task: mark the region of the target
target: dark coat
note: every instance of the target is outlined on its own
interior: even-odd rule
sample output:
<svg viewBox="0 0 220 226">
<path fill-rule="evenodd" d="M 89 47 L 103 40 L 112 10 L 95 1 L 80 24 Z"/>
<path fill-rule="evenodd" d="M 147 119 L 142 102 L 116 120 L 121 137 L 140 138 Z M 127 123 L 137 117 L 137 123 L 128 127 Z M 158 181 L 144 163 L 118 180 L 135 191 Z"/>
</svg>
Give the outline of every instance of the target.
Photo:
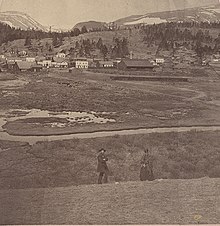
<svg viewBox="0 0 220 226">
<path fill-rule="evenodd" d="M 153 169 L 153 160 L 151 156 L 147 154 L 144 154 L 141 159 L 141 164 L 140 175 L 140 179 L 141 181 L 150 180 L 154 180 Z"/>
<path fill-rule="evenodd" d="M 97 156 L 98 162 L 97 172 L 104 173 L 108 173 L 109 171 L 106 161 L 107 163 L 108 159 L 105 155 L 104 153 L 99 153 L 98 158 Z"/>
</svg>

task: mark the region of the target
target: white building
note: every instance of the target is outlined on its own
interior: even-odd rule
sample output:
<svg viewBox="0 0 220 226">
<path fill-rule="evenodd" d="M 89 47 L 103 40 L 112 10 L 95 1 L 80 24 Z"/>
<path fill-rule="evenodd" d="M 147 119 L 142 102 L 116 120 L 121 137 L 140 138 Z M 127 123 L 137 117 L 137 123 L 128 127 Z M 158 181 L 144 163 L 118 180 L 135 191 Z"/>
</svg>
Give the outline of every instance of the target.
<svg viewBox="0 0 220 226">
<path fill-rule="evenodd" d="M 84 58 L 80 59 L 76 59 L 75 64 L 75 68 L 82 69 L 88 69 L 89 65 L 89 63 L 87 59 L 82 59 Z"/>
<path fill-rule="evenodd" d="M 18 53 L 19 56 L 27 56 L 27 52 L 24 50 L 20 51 Z"/>
<path fill-rule="evenodd" d="M 42 65 L 44 67 L 48 67 L 46 68 L 52 67 L 52 60 L 45 60 L 37 62 L 38 65 Z"/>
<path fill-rule="evenodd" d="M 11 63 L 20 62 L 22 61 L 22 58 L 16 57 L 8 57 L 6 58 L 7 62 L 7 63 Z"/>
<path fill-rule="evenodd" d="M 66 54 L 64 53 L 57 53 L 56 56 L 58 58 L 65 58 L 66 56 Z"/>
<path fill-rule="evenodd" d="M 113 61 L 99 61 L 99 67 L 102 68 L 113 68 L 114 66 L 114 65 Z"/>
<path fill-rule="evenodd" d="M 52 63 L 53 66 L 59 68 L 67 68 L 68 66 L 68 61 L 64 60 L 66 59 L 54 57 Z"/>
<path fill-rule="evenodd" d="M 163 64 L 165 61 L 166 60 L 162 57 L 156 57 L 155 61 L 157 65 L 158 64 Z"/>
<path fill-rule="evenodd" d="M 149 62 L 155 66 L 157 66 L 156 60 L 152 60 Z"/>
<path fill-rule="evenodd" d="M 26 61 L 29 62 L 36 62 L 36 58 L 32 57 L 26 57 Z"/>
</svg>

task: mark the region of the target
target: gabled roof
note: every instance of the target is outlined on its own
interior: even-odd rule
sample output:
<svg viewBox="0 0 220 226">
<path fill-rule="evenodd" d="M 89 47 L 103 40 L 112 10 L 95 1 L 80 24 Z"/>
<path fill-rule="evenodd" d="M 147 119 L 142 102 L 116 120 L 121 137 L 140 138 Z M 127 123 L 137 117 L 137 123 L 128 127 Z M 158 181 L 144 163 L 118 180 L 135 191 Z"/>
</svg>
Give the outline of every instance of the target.
<svg viewBox="0 0 220 226">
<path fill-rule="evenodd" d="M 147 68 L 152 67 L 152 68 L 154 67 L 148 60 L 142 59 L 124 59 L 120 62 L 124 62 L 127 67 L 142 67 L 140 68 L 149 67 Z"/>
<path fill-rule="evenodd" d="M 159 55 L 156 55 L 155 58 L 159 59 L 157 58 L 161 59 L 164 59 L 166 57 Z"/>
<path fill-rule="evenodd" d="M 7 61 L 22 61 L 22 58 L 18 57 L 7 57 Z"/>
<path fill-rule="evenodd" d="M 80 57 L 78 58 L 74 59 L 77 61 L 87 61 L 87 58 Z"/>
<path fill-rule="evenodd" d="M 99 64 L 106 65 L 113 65 L 113 61 L 99 61 Z"/>
<path fill-rule="evenodd" d="M 19 62 L 16 62 L 17 65 L 20 70 L 28 70 L 32 68 L 32 66 L 35 66 L 37 64 L 30 62 L 23 61 Z"/>
<path fill-rule="evenodd" d="M 67 60 L 63 58 L 54 57 L 53 60 L 53 62 L 59 63 L 63 63 L 68 61 Z"/>
<path fill-rule="evenodd" d="M 34 64 L 30 67 L 33 68 L 38 68 L 42 69 L 43 68 L 42 65 Z"/>
<path fill-rule="evenodd" d="M 29 57 L 25 57 L 25 59 L 36 59 L 36 57 L 35 57 L 27 56 Z"/>
<path fill-rule="evenodd" d="M 46 59 L 46 57 L 42 56 L 37 56 L 36 59 L 36 61 L 42 61 Z"/>
<path fill-rule="evenodd" d="M 62 52 L 58 52 L 58 53 L 55 54 L 57 55 L 66 55 L 66 54 Z"/>
</svg>

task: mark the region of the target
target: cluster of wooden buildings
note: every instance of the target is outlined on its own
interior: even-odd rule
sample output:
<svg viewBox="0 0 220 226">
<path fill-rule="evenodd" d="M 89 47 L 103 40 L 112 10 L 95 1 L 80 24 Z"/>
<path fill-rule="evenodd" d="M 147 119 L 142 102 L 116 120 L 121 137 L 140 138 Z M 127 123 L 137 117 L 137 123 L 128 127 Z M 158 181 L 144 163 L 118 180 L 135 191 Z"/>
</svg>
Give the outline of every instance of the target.
<svg viewBox="0 0 220 226">
<path fill-rule="evenodd" d="M 29 71 L 38 72 L 44 69 L 45 68 L 67 68 L 69 64 L 67 58 L 66 60 L 65 55 L 63 55 L 58 54 L 55 56 L 42 57 L 36 56 L 37 57 L 21 56 L 8 56 L 0 55 L 0 62 L 1 68 L 4 68 L 10 71 Z"/>
<path fill-rule="evenodd" d="M 159 66 L 164 67 L 168 66 L 170 68 L 176 66 L 181 66 L 181 62 L 176 63 L 171 57 L 168 62 L 168 58 L 164 58 L 163 56 L 156 56 L 155 59 L 150 61 L 145 59 L 119 59 L 109 60 L 81 58 L 72 58 L 66 57 L 65 53 L 59 53 L 54 56 L 49 56 L 45 57 L 41 56 L 33 57 L 25 56 L 27 57 L 16 57 L 0 55 L 0 68 L 4 68 L 7 70 L 16 72 L 21 71 L 41 72 L 44 69 L 54 68 L 65 69 L 69 68 L 84 69 L 116 69 L 126 71 L 126 70 L 133 71 L 138 71 L 143 70 L 152 71 Z M 207 63 L 206 61 L 202 64 L 209 65 L 215 67 L 220 67 L 220 56 L 216 56 Z"/>
<path fill-rule="evenodd" d="M 169 67 L 181 64 L 180 62 L 176 62 L 177 57 L 174 59 L 170 57 L 157 56 L 152 60 L 150 61 L 146 59 L 135 59 L 131 58 L 121 59 L 120 58 L 112 60 L 107 60 L 91 58 L 73 58 L 69 57 L 64 53 L 58 53 L 54 56 L 38 56 L 34 57 L 26 56 L 8 56 L 0 55 L 0 68 L 4 68 L 10 71 L 26 71 L 39 72 L 44 69 L 55 68 L 63 69 L 67 68 L 86 69 L 113 69 L 134 71 L 138 71 L 143 70 L 152 71 L 159 66 L 164 67 L 168 64 Z M 220 56 L 215 56 L 212 61 L 209 62 L 210 65 L 220 65 Z M 190 53 L 191 59 L 194 57 Z"/>
<path fill-rule="evenodd" d="M 59 53 L 54 56 L 38 56 L 34 57 L 26 56 L 8 56 L 0 55 L 0 67 L 12 71 L 16 72 L 21 71 L 26 71 L 39 72 L 44 69 L 55 68 L 65 69 L 65 68 L 88 69 L 95 69 L 99 68 L 104 69 L 109 69 L 113 68 L 121 70 L 152 70 L 156 66 L 152 62 L 142 59 L 124 59 L 104 60 L 100 59 L 76 58 L 72 58 L 68 57 L 63 53 Z"/>
</svg>

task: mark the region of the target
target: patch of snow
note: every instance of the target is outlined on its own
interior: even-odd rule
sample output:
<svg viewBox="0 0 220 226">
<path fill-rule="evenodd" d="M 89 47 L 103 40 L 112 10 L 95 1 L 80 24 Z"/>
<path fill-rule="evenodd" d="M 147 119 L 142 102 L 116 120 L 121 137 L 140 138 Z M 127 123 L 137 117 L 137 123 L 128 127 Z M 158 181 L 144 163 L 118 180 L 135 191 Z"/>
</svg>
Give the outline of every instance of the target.
<svg viewBox="0 0 220 226">
<path fill-rule="evenodd" d="M 210 9 L 210 11 L 218 13 L 220 13 L 220 9 Z"/>
<path fill-rule="evenodd" d="M 214 16 L 213 13 L 206 11 L 204 11 L 200 13 L 205 14 L 212 16 Z"/>
<path fill-rule="evenodd" d="M 22 18 L 17 17 L 19 18 L 13 16 L 15 20 L 17 20 L 21 25 L 27 29 L 28 29 L 28 28 L 27 24 L 23 23 L 21 19 Z"/>
<path fill-rule="evenodd" d="M 26 16 L 27 19 L 34 27 L 40 29 L 38 28 L 45 29 L 44 27 L 35 20 L 29 16 Z"/>
<path fill-rule="evenodd" d="M 28 15 L 24 13 L 13 11 L 10 11 L 6 12 L 1 12 L 0 15 L 0 19 L 3 23 L 5 20 L 7 24 L 12 27 L 27 29 L 32 28 L 40 30 L 42 30 L 46 31 L 47 29 L 42 25 Z"/>
<path fill-rule="evenodd" d="M 13 24 L 9 21 L 1 21 L 1 22 L 6 24 L 10 26 L 11 27 L 13 27 Z"/>
<path fill-rule="evenodd" d="M 56 123 L 50 123 L 51 127 L 54 128 L 55 127 L 62 128 L 66 127 L 66 124 L 64 123 L 60 123 L 54 122 Z"/>
<path fill-rule="evenodd" d="M 96 111 L 93 115 L 91 112 L 52 112 L 44 110 L 37 109 L 34 109 L 30 110 L 22 110 L 23 113 L 27 113 L 27 114 L 19 116 L 18 116 L 12 111 L 13 112 L 7 112 L 6 117 L 8 121 L 13 121 L 21 119 L 34 118 L 49 118 L 54 116 L 61 119 L 66 119 L 70 123 L 77 123 L 81 124 L 90 123 L 96 123 L 98 124 L 113 123 L 117 121 L 114 119 L 110 119 L 99 116 L 96 116 L 97 112 Z M 51 125 L 54 127 L 62 127 L 65 125 L 64 124 L 56 122 L 55 122 Z M 17 111 L 21 111 L 20 109 L 16 109 L 13 111 L 17 112 Z"/>
<path fill-rule="evenodd" d="M 134 21 L 125 23 L 124 25 L 132 25 L 144 23 L 145 24 L 158 24 L 167 22 L 167 20 L 162 19 L 154 17 L 156 18 L 154 18 L 147 17 Z"/>
<path fill-rule="evenodd" d="M 157 181 L 161 182 L 162 181 L 165 179 L 157 179 Z"/>
</svg>

